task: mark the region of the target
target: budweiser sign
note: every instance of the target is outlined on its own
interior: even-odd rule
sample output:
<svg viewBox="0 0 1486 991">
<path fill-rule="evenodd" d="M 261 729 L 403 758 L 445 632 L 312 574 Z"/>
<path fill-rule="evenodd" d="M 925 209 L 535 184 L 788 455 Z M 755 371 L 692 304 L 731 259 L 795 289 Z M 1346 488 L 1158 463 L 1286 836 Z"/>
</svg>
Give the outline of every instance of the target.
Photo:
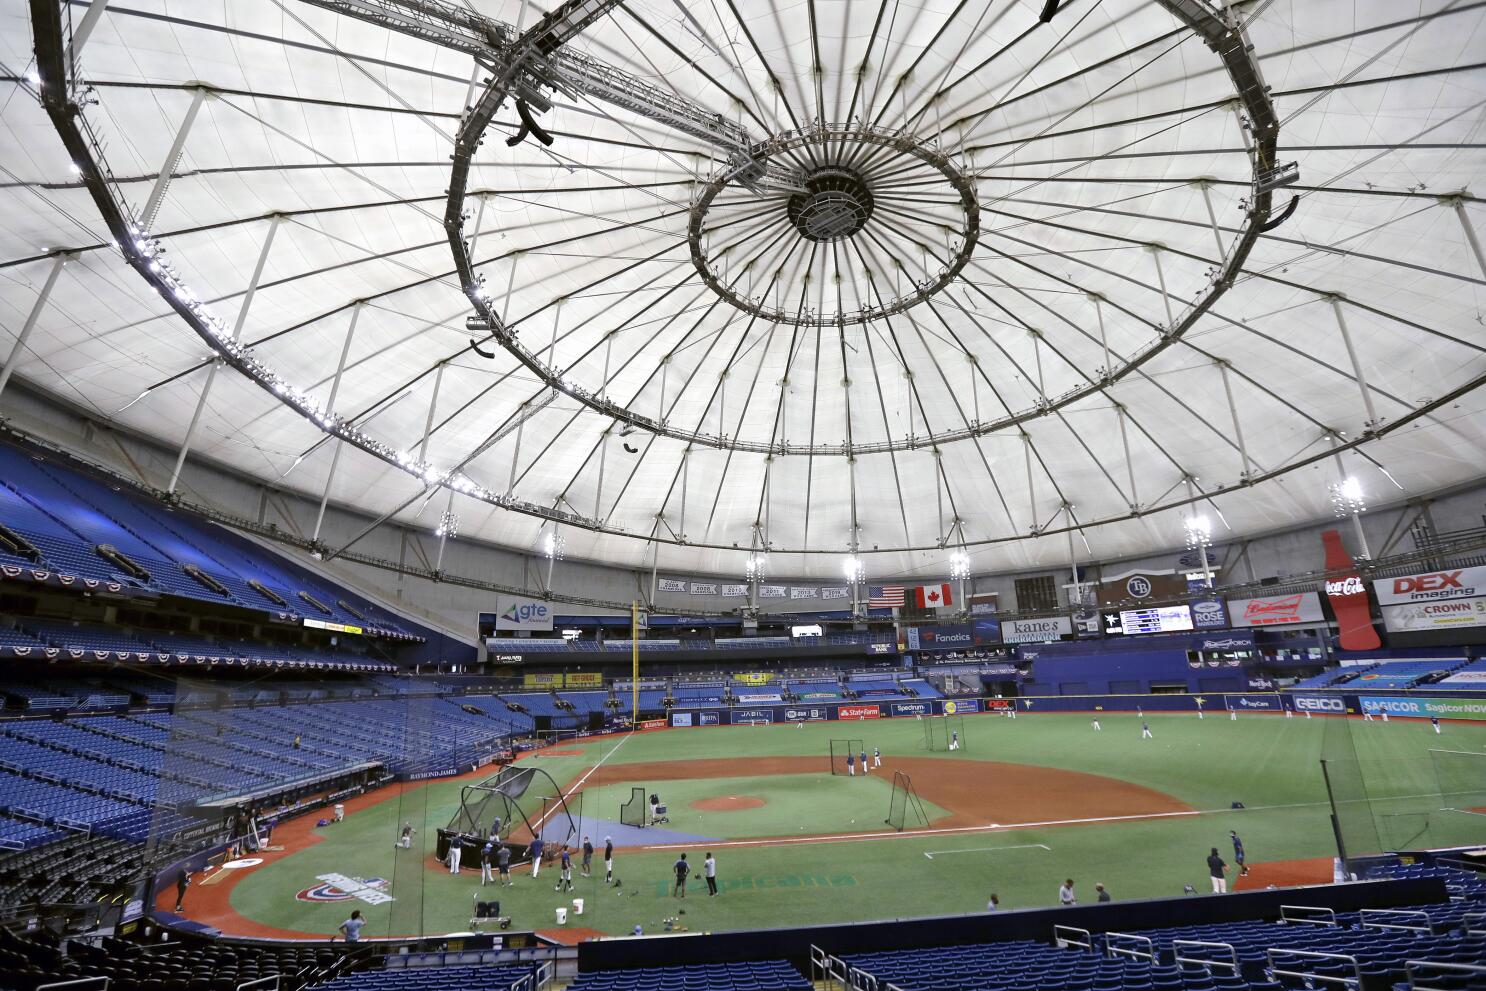
<svg viewBox="0 0 1486 991">
<path fill-rule="evenodd" d="M 1353 570 L 1339 578 L 1327 580 L 1325 589 L 1337 621 L 1340 645 L 1345 650 L 1373 650 L 1381 647 L 1381 640 L 1372 622 L 1371 609 L 1365 586 L 1356 570 L 1355 561 L 1343 545 L 1339 531 L 1332 529 L 1322 533 L 1326 570 L 1330 572 Z"/>
<path fill-rule="evenodd" d="M 1232 625 L 1237 627 L 1283 626 L 1287 625 L 1316 624 L 1324 621 L 1318 595 L 1314 592 L 1302 592 L 1284 596 L 1264 597 L 1230 601 L 1229 608 Z"/>
<path fill-rule="evenodd" d="M 1473 567 L 1402 576 L 1374 581 L 1373 587 L 1380 606 L 1401 605 L 1429 601 L 1486 597 L 1486 567 Z"/>
</svg>

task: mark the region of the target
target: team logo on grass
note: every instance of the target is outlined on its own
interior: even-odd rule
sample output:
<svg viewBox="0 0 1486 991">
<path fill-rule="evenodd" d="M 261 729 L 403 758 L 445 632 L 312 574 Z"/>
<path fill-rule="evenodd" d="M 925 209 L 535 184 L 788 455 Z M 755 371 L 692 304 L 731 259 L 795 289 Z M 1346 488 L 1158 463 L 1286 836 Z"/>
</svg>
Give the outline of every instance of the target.
<svg viewBox="0 0 1486 991">
<path fill-rule="evenodd" d="M 323 883 L 299 891 L 295 896 L 298 901 L 316 903 L 341 902 L 356 899 L 370 905 L 386 904 L 394 900 L 386 891 L 390 883 L 387 879 L 379 877 L 366 878 L 350 877 L 337 873 L 317 875 L 317 880 Z"/>
</svg>

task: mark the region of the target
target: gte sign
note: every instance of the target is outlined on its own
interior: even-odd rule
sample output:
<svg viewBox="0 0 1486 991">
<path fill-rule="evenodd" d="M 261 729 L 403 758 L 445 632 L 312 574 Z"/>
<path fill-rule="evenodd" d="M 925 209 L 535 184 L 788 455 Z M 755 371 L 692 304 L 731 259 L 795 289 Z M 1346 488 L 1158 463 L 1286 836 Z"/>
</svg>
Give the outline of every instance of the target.
<svg viewBox="0 0 1486 991">
<path fill-rule="evenodd" d="M 1346 713 L 1344 701 L 1339 697 L 1317 696 L 1294 696 L 1293 701 L 1293 706 L 1296 711 L 1338 714 Z"/>
</svg>

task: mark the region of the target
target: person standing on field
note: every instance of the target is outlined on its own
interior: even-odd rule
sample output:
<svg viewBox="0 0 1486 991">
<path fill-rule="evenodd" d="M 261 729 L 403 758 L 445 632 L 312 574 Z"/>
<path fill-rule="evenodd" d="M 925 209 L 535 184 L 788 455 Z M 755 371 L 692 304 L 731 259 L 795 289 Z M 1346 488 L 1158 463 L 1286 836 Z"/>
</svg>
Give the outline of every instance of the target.
<svg viewBox="0 0 1486 991">
<path fill-rule="evenodd" d="M 497 851 L 497 861 L 499 876 L 501 883 L 506 886 L 511 886 L 510 870 L 511 850 L 507 845 L 502 844 Z"/>
<path fill-rule="evenodd" d="M 690 870 L 690 866 L 687 861 L 687 855 L 683 852 L 673 866 L 675 877 L 675 883 L 672 897 L 684 898 L 687 880 Z"/>
<path fill-rule="evenodd" d="M 1230 831 L 1230 836 L 1234 850 L 1235 862 L 1240 870 L 1240 876 L 1247 876 L 1249 872 L 1246 866 L 1246 857 L 1244 847 L 1241 839 L 1236 833 L 1236 831 Z"/>
<path fill-rule="evenodd" d="M 1112 899 L 1110 894 L 1102 883 L 1095 883 L 1095 889 L 1097 896 L 1097 902 L 1104 903 L 1110 902 Z"/>
<path fill-rule="evenodd" d="M 529 846 L 529 850 L 532 868 L 531 875 L 534 879 L 538 876 L 545 844 L 541 836 L 539 835 L 533 838 Z"/>
<path fill-rule="evenodd" d="M 952 751 L 958 751 L 960 747 L 957 731 L 952 731 L 949 749 Z"/>
<path fill-rule="evenodd" d="M 183 901 L 190 883 L 189 872 L 184 868 L 179 870 L 176 880 L 177 896 L 174 912 L 179 913 L 183 910 Z"/>
<path fill-rule="evenodd" d="M 461 834 L 454 834 L 450 839 L 447 860 L 450 875 L 459 875 L 463 838 Z"/>
<path fill-rule="evenodd" d="M 718 892 L 716 877 L 716 861 L 710 851 L 706 853 L 704 861 L 704 877 L 709 890 L 709 896 L 715 896 Z"/>
<path fill-rule="evenodd" d="M 1064 884 L 1059 888 L 1058 897 L 1060 906 L 1073 906 L 1077 904 L 1076 897 L 1074 891 L 1074 880 L 1070 878 L 1065 880 Z"/>
<path fill-rule="evenodd" d="M 569 891 L 573 890 L 571 857 L 567 845 L 563 844 L 560 851 L 560 870 L 559 881 L 553 890 L 558 891 L 564 888 Z"/>
<path fill-rule="evenodd" d="M 859 762 L 865 775 L 869 772 L 868 757 L 865 748 L 859 753 Z"/>
<path fill-rule="evenodd" d="M 881 766 L 881 757 L 880 748 L 874 746 L 873 751 L 873 767 L 876 768 Z"/>
<path fill-rule="evenodd" d="M 1142 739 L 1152 739 L 1153 735 L 1149 727 L 1148 722 L 1144 721 L 1142 723 Z"/>
<path fill-rule="evenodd" d="M 1211 848 L 1207 863 L 1210 875 L 1213 893 L 1226 893 L 1227 889 L 1226 872 L 1227 866 L 1218 853 L 1217 848 Z"/>
<path fill-rule="evenodd" d="M 492 842 L 488 842 L 482 847 L 479 857 L 481 872 L 481 887 L 494 881 L 493 871 L 494 863 L 494 850 Z"/>
<path fill-rule="evenodd" d="M 591 863 L 594 851 L 593 844 L 588 836 L 583 837 L 581 871 L 582 876 L 586 878 L 591 876 Z"/>
<path fill-rule="evenodd" d="M 606 876 L 605 883 L 612 883 L 613 879 L 613 871 L 614 849 L 612 838 L 605 836 L 604 863 Z"/>
<path fill-rule="evenodd" d="M 1097 732 L 1102 731 L 1102 727 L 1099 719 L 1097 716 L 1091 720 L 1092 729 Z"/>
<path fill-rule="evenodd" d="M 848 751 L 846 755 L 846 763 L 849 776 L 855 776 L 855 759 L 853 754 Z"/>
<path fill-rule="evenodd" d="M 1437 735 L 1441 734 L 1441 726 L 1439 718 L 1436 716 L 1431 716 L 1430 721 L 1434 731 Z"/>
</svg>

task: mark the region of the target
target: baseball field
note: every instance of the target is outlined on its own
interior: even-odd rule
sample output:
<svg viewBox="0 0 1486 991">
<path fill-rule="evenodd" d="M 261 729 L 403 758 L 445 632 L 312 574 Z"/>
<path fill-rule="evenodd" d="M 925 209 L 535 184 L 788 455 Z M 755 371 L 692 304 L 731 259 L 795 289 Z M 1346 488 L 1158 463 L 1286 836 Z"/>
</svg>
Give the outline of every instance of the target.
<svg viewBox="0 0 1486 991">
<path fill-rule="evenodd" d="M 1088 714 L 965 717 L 960 750 L 927 751 L 923 723 L 914 719 L 678 729 L 579 740 L 525 757 L 558 782 L 580 830 L 602 851 L 605 835 L 616 835 L 615 885 L 604 881 L 601 852 L 587 878 L 574 857 L 574 891 L 555 892 L 557 869 L 546 864 L 537 879 L 521 864 L 510 887 L 483 887 L 473 856 L 455 877 L 432 855 L 436 828 L 447 824 L 460 806 L 461 789 L 494 773 L 491 767 L 460 778 L 393 786 L 348 802 L 345 821 L 317 828 L 312 815 L 280 825 L 260 863 L 201 879 L 187 894 L 185 915 L 233 933 L 288 936 L 332 933 L 353 908 L 366 914 L 370 937 L 468 931 L 473 899 L 499 899 L 516 928 L 555 931 L 555 910 L 583 898 L 585 910 L 566 919 L 567 937 L 661 931 L 667 918 L 693 931 L 756 928 L 984 911 L 993 892 L 1004 909 L 1053 905 L 1062 879 L 1074 878 L 1080 901 L 1093 901 L 1098 881 L 1118 900 L 1209 891 L 1205 859 L 1213 846 L 1232 864 L 1231 829 L 1245 842 L 1250 876 L 1229 882 L 1237 888 L 1330 881 L 1336 849 L 1319 758 L 1343 736 L 1369 771 L 1369 812 L 1386 843 L 1412 848 L 1486 842 L 1486 799 L 1456 809 L 1439 796 L 1430 751 L 1486 752 L 1486 725 L 1449 722 L 1437 736 L 1427 722 L 1395 719 L 1390 722 L 1227 714 L 1148 716 L 1153 738 L 1144 740 L 1137 715 L 1105 713 L 1096 732 Z M 848 737 L 882 753 L 882 767 L 851 777 L 829 773 L 829 741 Z M 895 770 L 909 775 L 926 819 L 900 832 L 886 825 Z M 620 806 L 638 786 L 666 803 L 669 822 L 640 829 L 619 826 Z M 694 869 L 684 900 L 672 895 L 673 864 L 684 851 Z M 700 869 L 708 850 L 716 857 L 719 894 L 710 898 Z M 405 821 L 418 829 L 412 850 L 396 850 L 394 840 Z M 537 819 L 543 797 L 537 784 L 521 800 Z"/>
</svg>

